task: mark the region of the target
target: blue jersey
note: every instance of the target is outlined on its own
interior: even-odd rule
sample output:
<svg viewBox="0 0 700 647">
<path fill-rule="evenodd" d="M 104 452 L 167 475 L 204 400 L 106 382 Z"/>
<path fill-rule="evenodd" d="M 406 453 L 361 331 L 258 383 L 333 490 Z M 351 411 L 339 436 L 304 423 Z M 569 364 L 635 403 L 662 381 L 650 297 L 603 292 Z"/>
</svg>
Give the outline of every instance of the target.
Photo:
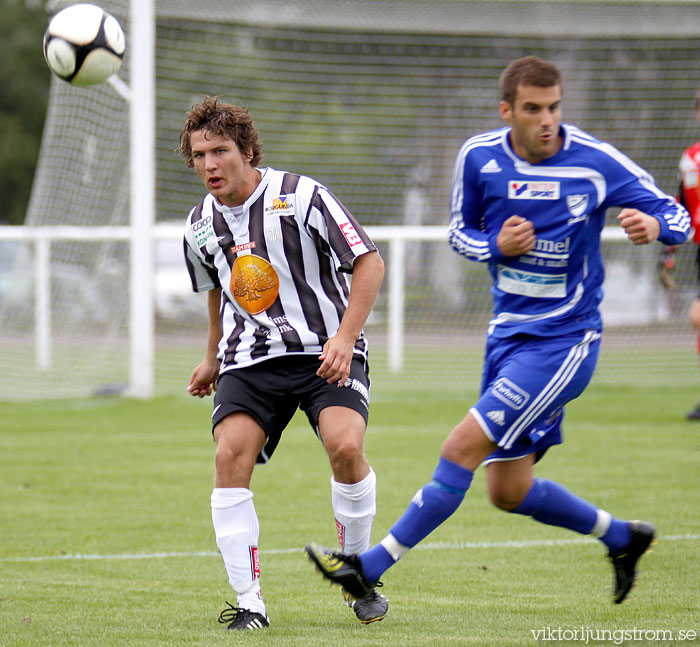
<svg viewBox="0 0 700 647">
<path fill-rule="evenodd" d="M 562 147 L 556 154 L 534 165 L 516 156 L 509 142 L 510 127 L 472 137 L 463 146 L 457 158 L 452 191 L 449 243 L 455 251 L 474 261 L 487 262 L 493 279 L 494 317 L 490 323 L 489 333 L 502 339 L 517 334 L 550 336 L 590 329 L 600 330 L 602 326 L 598 307 L 601 300 L 604 272 L 600 243 L 607 208 L 615 206 L 635 208 L 656 218 L 660 224 L 659 241 L 668 245 L 680 244 L 687 239 L 690 223 L 688 213 L 670 196 L 661 191 L 649 174 L 612 146 L 596 139 L 573 126 L 561 124 Z M 504 257 L 496 245 L 496 238 L 505 220 L 516 214 L 532 222 L 536 238 L 534 249 L 520 256 Z"/>
</svg>

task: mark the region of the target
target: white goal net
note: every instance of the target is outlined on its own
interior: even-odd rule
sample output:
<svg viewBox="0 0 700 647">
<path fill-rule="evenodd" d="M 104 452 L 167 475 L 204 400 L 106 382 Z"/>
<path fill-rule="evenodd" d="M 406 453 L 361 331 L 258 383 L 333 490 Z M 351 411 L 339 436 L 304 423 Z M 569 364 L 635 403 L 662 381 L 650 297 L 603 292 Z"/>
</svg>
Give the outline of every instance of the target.
<svg viewBox="0 0 700 647">
<path fill-rule="evenodd" d="M 202 186 L 174 151 L 186 110 L 207 93 L 250 108 L 264 139 L 264 164 L 312 176 L 327 185 L 366 226 L 447 225 L 453 160 L 465 138 L 499 126 L 497 77 L 510 60 L 532 53 L 552 61 L 563 71 L 564 119 L 615 145 L 654 175 L 662 189 L 675 194 L 679 156 L 700 134 L 694 115 L 694 97 L 700 82 L 700 12 L 694 2 L 585 1 L 329 0 L 160 0 L 156 4 L 156 191 L 158 224 L 182 224 L 189 209 L 202 198 Z M 80 396 L 118 390 L 129 381 L 129 246 L 127 241 L 90 239 L 52 241 L 48 247 L 50 347 L 37 349 L 37 280 L 39 246 L 33 241 L 2 240 L 0 273 L 0 400 Z M 408 242 L 404 262 L 403 354 L 401 371 L 390 371 L 389 285 L 386 281 L 366 330 L 370 341 L 374 398 L 389 397 L 399 389 L 452 397 L 478 389 L 485 327 L 491 307 L 487 269 L 452 254 L 445 241 Z M 129 223 L 129 108 L 110 84 L 77 89 L 54 78 L 41 153 L 26 225 L 123 226 Z M 687 307 L 697 291 L 692 242 L 677 251 L 676 291 L 665 291 L 655 275 L 659 244 L 640 249 L 622 241 L 603 244 L 607 265 L 604 344 L 595 381 L 607 384 L 688 384 L 698 380 L 694 336 L 687 319 Z M 203 356 L 206 341 L 205 296 L 191 294 L 178 237 L 157 240 L 154 281 L 156 289 L 155 383 L 157 395 L 183 393 L 190 372 Z M 127 84 L 132 66 L 128 0 L 100 0 L 120 21 L 127 35 L 127 55 L 120 76 Z M 379 244 L 388 266 L 393 262 L 386 241 Z M 70 3 L 50 2 L 51 13 Z"/>
</svg>

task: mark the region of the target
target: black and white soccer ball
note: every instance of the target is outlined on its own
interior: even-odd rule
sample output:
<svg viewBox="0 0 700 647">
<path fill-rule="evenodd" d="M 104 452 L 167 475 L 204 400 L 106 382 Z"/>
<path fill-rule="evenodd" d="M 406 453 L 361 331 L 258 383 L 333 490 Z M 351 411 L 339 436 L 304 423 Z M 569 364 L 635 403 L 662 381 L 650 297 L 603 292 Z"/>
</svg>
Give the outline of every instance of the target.
<svg viewBox="0 0 700 647">
<path fill-rule="evenodd" d="M 100 83 L 118 71 L 122 63 L 125 50 L 125 36 L 119 22 L 110 14 L 94 4 L 80 3 L 65 8 L 52 18 L 44 35 L 43 44 L 44 55 L 49 67 L 58 77 L 76 86 L 87 86 Z"/>
</svg>

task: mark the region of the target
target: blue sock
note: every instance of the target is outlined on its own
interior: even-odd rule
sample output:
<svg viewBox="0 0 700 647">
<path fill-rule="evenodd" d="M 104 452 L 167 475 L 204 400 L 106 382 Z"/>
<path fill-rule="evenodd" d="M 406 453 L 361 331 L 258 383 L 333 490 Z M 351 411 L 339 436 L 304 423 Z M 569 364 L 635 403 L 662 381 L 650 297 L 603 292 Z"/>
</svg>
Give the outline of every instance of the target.
<svg viewBox="0 0 700 647">
<path fill-rule="evenodd" d="M 626 546 L 631 541 L 631 534 L 629 522 L 612 518 L 607 532 L 599 538 L 608 548 L 612 553 Z"/>
<path fill-rule="evenodd" d="M 566 528 L 582 534 L 593 534 L 601 539 L 612 552 L 630 543 L 630 532 L 627 522 L 614 519 L 610 515 L 570 492 L 558 483 L 544 479 L 534 479 L 533 484 L 527 495 L 513 513 L 530 516 L 541 523 Z"/>
<path fill-rule="evenodd" d="M 433 475 L 433 480 L 417 492 L 408 508 L 391 529 L 389 535 L 379 544 L 359 556 L 365 575 L 369 581 L 374 582 L 406 552 L 429 534 L 454 513 L 461 503 L 471 483 L 473 472 L 442 457 Z"/>
</svg>

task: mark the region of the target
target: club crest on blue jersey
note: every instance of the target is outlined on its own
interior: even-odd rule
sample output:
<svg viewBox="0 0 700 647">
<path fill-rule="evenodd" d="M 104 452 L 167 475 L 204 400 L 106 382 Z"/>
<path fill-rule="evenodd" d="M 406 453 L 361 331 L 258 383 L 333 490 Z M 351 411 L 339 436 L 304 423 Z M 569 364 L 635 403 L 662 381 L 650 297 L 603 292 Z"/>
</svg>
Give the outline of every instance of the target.
<svg viewBox="0 0 700 647">
<path fill-rule="evenodd" d="M 582 219 L 586 216 L 586 212 L 589 201 L 589 196 L 586 194 L 578 194 L 574 195 L 567 195 L 566 200 L 567 208 L 574 218 L 578 219 Z M 573 219 L 569 219 L 568 224 L 572 224 Z M 577 220 L 574 220 L 575 223 Z"/>
<path fill-rule="evenodd" d="M 509 199 L 521 199 L 558 200 L 560 197 L 560 182 L 556 181 L 515 181 L 511 180 L 508 184 L 508 195 Z"/>
</svg>

